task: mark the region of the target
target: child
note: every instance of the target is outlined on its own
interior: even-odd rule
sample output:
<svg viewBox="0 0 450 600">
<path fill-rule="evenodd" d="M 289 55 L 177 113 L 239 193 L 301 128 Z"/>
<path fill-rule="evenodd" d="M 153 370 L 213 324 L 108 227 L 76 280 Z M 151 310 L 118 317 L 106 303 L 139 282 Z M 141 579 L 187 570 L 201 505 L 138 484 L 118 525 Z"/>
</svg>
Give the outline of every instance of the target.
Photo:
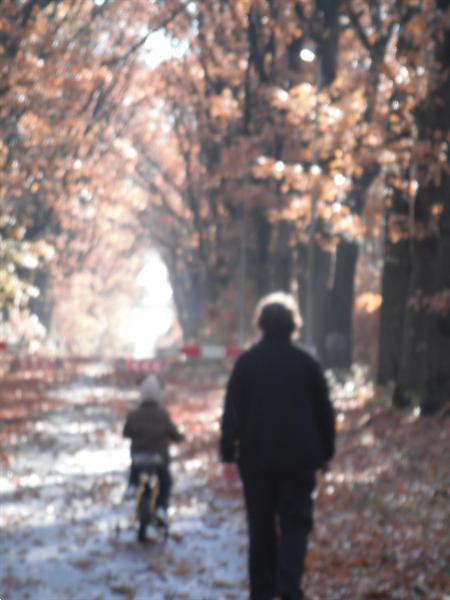
<svg viewBox="0 0 450 600">
<path fill-rule="evenodd" d="M 162 383 L 156 375 L 148 375 L 143 381 L 140 387 L 141 404 L 128 414 L 123 431 L 124 437 L 131 439 L 131 466 L 127 496 L 131 495 L 139 482 L 139 474 L 144 471 L 150 466 L 155 467 L 159 478 L 159 492 L 156 501 L 156 515 L 162 523 L 167 523 L 167 510 L 169 502 L 171 486 L 169 447 L 170 443 L 183 441 L 184 437 L 173 423 L 168 413 L 161 405 L 164 396 Z"/>
</svg>

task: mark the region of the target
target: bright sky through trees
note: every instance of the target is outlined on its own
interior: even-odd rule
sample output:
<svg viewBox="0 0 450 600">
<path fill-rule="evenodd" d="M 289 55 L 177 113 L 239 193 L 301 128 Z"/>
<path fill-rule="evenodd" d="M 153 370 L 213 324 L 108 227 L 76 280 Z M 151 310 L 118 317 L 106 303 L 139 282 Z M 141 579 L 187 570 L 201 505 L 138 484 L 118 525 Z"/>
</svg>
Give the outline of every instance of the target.
<svg viewBox="0 0 450 600">
<path fill-rule="evenodd" d="M 149 36 L 144 46 L 145 50 L 144 61 L 147 66 L 151 68 L 155 68 L 164 61 L 173 58 L 181 58 L 186 51 L 188 47 L 187 43 L 179 43 L 167 35 L 164 30 L 159 30 Z"/>
<path fill-rule="evenodd" d="M 136 303 L 131 310 L 125 317 L 120 328 L 121 337 L 131 346 L 134 357 L 139 358 L 146 358 L 153 354 L 158 338 L 167 333 L 173 323 L 174 317 L 172 298 L 172 289 L 169 282 L 167 269 L 157 253 L 150 253 L 145 265 L 138 275 L 139 294 Z"/>
</svg>

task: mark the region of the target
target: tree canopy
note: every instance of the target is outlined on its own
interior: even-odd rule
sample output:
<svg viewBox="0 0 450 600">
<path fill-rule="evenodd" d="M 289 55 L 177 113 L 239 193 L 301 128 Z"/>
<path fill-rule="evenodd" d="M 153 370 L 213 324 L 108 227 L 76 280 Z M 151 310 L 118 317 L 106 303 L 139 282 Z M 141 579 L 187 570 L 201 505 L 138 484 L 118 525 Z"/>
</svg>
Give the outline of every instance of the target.
<svg viewBox="0 0 450 600">
<path fill-rule="evenodd" d="M 255 301 L 266 292 L 281 288 L 298 294 L 306 322 L 306 336 L 329 366 L 347 366 L 351 363 L 355 276 L 364 254 L 373 264 L 381 258 L 370 249 L 384 247 L 379 370 L 379 381 L 396 380 L 399 404 L 408 404 L 419 389 L 422 406 L 436 407 L 443 403 L 436 395 L 448 364 L 450 327 L 448 106 L 449 102 L 449 3 L 443 0 L 334 0 L 143 1 L 95 0 L 3 0 L 0 21 L 0 260 L 1 302 L 5 319 L 27 303 L 62 348 L 92 351 L 117 348 L 113 333 L 120 314 L 132 305 L 138 273 L 149 248 L 157 248 L 169 270 L 178 317 L 185 336 L 227 341 L 235 339 L 239 320 L 248 320 Z"/>
</svg>

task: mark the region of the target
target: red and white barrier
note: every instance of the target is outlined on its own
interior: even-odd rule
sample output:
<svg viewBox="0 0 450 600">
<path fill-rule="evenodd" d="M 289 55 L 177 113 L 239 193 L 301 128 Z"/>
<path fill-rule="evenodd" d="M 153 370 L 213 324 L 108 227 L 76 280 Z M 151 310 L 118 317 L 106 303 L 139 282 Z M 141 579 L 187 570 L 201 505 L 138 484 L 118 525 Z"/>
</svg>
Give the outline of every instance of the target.
<svg viewBox="0 0 450 600">
<path fill-rule="evenodd" d="M 145 359 L 124 358 L 120 359 L 103 359 L 99 357 L 69 357 L 62 359 L 33 356 L 15 356 L 9 358 L 10 362 L 9 368 L 11 372 L 26 371 L 50 371 L 101 362 L 105 364 L 110 363 L 117 372 L 136 373 L 159 373 L 164 367 L 165 359 L 177 359 L 181 358 L 205 360 L 218 360 L 235 359 L 241 354 L 242 349 L 236 346 L 229 346 L 209 344 L 199 345 L 192 344 L 159 350 L 157 358 Z M 7 342 L 0 342 L 0 351 L 7 351 Z"/>
<path fill-rule="evenodd" d="M 176 359 L 180 357 L 191 359 L 217 360 L 232 359 L 237 358 L 242 352 L 241 348 L 234 346 L 226 346 L 208 344 L 204 345 L 186 345 L 179 347 L 173 347 L 159 350 L 157 359 L 120 359 L 115 362 L 115 367 L 118 372 L 139 373 L 159 373 L 164 367 L 165 359 Z"/>
<path fill-rule="evenodd" d="M 215 360 L 236 358 L 242 351 L 241 349 L 235 346 L 226 346 L 205 344 L 207 345 L 188 345 L 180 348 L 180 353 L 189 358 L 206 359 Z"/>
<path fill-rule="evenodd" d="M 28 356 L 24 357 L 18 357 L 13 359 L 10 366 L 10 370 L 13 372 L 20 371 L 42 371 L 61 369 L 64 367 L 63 362 L 59 359 L 37 357 L 35 356 Z"/>
<path fill-rule="evenodd" d="M 120 359 L 115 362 L 116 370 L 121 372 L 138 373 L 157 373 L 161 370 L 162 366 L 160 361 L 153 359 Z"/>
</svg>

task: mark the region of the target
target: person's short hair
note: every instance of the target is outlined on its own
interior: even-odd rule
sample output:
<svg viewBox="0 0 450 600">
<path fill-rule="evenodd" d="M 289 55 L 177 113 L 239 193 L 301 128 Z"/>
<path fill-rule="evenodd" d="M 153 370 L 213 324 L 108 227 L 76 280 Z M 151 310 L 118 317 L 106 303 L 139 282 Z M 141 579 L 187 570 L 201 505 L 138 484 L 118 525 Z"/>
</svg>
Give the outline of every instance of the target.
<svg viewBox="0 0 450 600">
<path fill-rule="evenodd" d="M 284 292 L 274 292 L 261 299 L 257 306 L 255 313 L 255 323 L 264 334 L 269 336 L 280 335 L 286 335 L 291 336 L 299 331 L 302 324 L 302 320 L 298 306 L 293 296 Z"/>
</svg>

